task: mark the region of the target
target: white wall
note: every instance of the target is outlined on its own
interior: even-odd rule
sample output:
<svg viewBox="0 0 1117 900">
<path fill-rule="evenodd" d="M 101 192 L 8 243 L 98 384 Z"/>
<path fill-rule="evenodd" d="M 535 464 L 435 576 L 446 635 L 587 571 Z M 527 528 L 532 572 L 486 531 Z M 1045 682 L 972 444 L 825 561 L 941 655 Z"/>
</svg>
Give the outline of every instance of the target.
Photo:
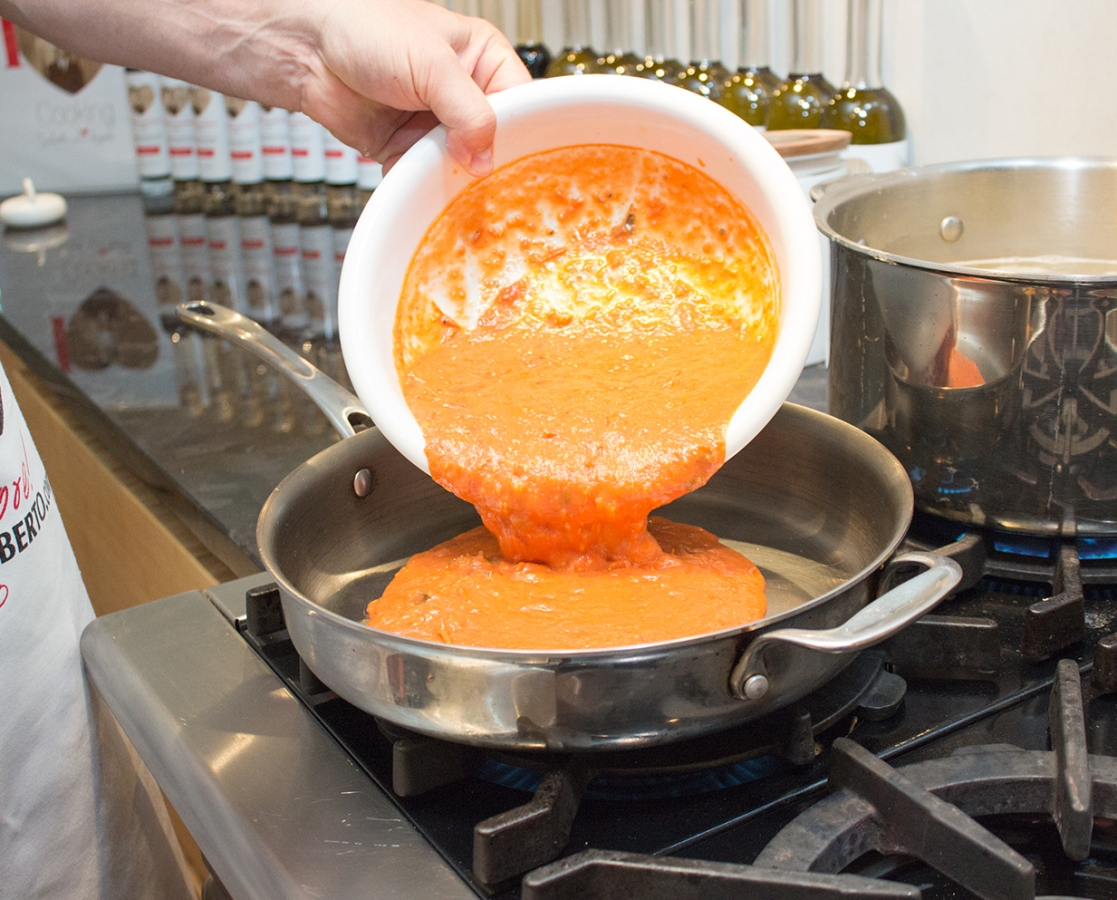
<svg viewBox="0 0 1117 900">
<path fill-rule="evenodd" d="M 915 164 L 1007 156 L 1068 155 L 1117 156 L 1117 79 L 1113 70 L 1117 36 L 1117 3 L 1112 0 L 885 0 L 883 79 L 906 110 Z M 828 39 L 825 60 L 827 77 L 840 85 L 845 69 L 845 0 L 823 0 Z M 786 6 L 785 0 L 774 0 L 776 9 Z"/>
<path fill-rule="evenodd" d="M 888 13 L 884 78 L 905 108 L 913 141 L 914 162 L 920 164 L 961 159 L 1027 155 L 1117 155 L 1117 110 L 1115 106 L 1114 47 L 1117 42 L 1117 4 L 1110 0 L 885 0 Z"/>
</svg>

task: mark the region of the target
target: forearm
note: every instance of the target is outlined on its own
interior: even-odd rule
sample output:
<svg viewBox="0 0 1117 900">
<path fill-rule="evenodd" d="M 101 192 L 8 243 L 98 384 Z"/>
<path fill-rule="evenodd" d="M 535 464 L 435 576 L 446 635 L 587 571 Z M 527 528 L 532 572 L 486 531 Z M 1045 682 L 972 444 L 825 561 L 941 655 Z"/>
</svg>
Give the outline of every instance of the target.
<svg viewBox="0 0 1117 900">
<path fill-rule="evenodd" d="M 331 130 L 341 140 L 389 165 L 440 119 L 447 127 L 449 153 L 477 175 L 491 169 L 491 147 L 497 121 L 484 95 L 531 80 L 511 45 L 497 29 L 482 19 L 457 15 L 428 0 L 0 0 L 0 15 L 79 56 L 160 73 L 237 97 L 308 114 Z"/>
<path fill-rule="evenodd" d="M 326 4 L 298 1 L 252 0 L 229 3 L 219 0 L 0 0 L 0 15 L 77 56 L 167 74 L 235 96 L 255 99 L 289 109 L 301 109 L 301 91 L 318 59 L 308 15 L 321 14 Z"/>
</svg>

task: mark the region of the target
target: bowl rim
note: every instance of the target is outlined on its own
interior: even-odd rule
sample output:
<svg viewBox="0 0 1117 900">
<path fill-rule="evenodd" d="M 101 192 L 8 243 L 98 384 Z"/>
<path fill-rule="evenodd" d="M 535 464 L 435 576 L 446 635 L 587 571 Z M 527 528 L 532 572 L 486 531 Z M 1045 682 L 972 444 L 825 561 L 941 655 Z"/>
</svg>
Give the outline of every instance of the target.
<svg viewBox="0 0 1117 900">
<path fill-rule="evenodd" d="M 740 164 L 754 175 L 750 185 L 763 199 L 767 208 L 750 210 L 767 232 L 781 283 L 781 321 L 771 358 L 759 380 L 732 417 L 726 431 L 726 459 L 741 449 L 765 426 L 791 392 L 810 352 L 821 306 L 821 253 L 810 205 L 790 167 L 763 134 L 710 99 L 657 81 L 613 75 L 581 75 L 536 80 L 489 96 L 498 123 L 494 147 L 495 169 L 523 157 L 524 153 L 501 158 L 501 130 L 514 127 L 517 118 L 580 105 L 588 109 L 619 106 L 656 116 L 676 127 L 689 129 L 726 155 L 722 165 Z M 368 349 L 377 338 L 369 323 L 367 285 L 375 283 L 374 258 L 391 235 L 393 216 L 406 210 L 408 197 L 423 180 L 440 176 L 472 180 L 446 152 L 446 128 L 440 125 L 416 142 L 385 177 L 364 208 L 355 227 L 342 267 L 339 291 L 339 336 L 344 359 L 357 395 L 389 442 L 421 470 L 429 472 L 422 432 L 403 399 L 393 361 L 377 370 Z M 640 148 L 639 139 L 618 139 L 614 143 Z M 538 152 L 571 144 L 543 143 Z"/>
</svg>

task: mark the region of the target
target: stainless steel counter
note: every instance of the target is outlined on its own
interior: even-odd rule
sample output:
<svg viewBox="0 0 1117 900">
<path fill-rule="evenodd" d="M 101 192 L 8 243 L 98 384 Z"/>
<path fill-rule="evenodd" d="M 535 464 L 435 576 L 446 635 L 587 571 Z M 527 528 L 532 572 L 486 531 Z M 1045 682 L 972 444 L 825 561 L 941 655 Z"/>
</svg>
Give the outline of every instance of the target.
<svg viewBox="0 0 1117 900">
<path fill-rule="evenodd" d="M 226 890 L 238 900 L 305 900 L 309 898 L 423 898 L 427 900 L 461 900 L 477 897 L 378 787 L 351 760 L 238 634 L 227 616 L 244 617 L 244 590 L 269 579 L 258 576 L 229 583 L 206 593 L 191 592 L 99 618 L 82 635 L 82 652 L 90 677 L 201 848 Z"/>
<path fill-rule="evenodd" d="M 38 232 L 5 231 L 0 246 L 0 337 L 48 384 L 81 420 L 126 466 L 159 492 L 207 546 L 237 574 L 247 575 L 261 570 L 255 538 L 256 519 L 264 501 L 280 480 L 311 456 L 337 440 L 323 415 L 236 349 L 216 347 L 212 340 L 163 328 L 160 323 L 178 298 L 166 289 L 164 248 L 148 240 L 150 228 L 138 193 L 70 197 L 66 224 Z M 814 366 L 805 371 L 791 399 L 817 409 L 826 409 L 826 367 Z M 170 302 L 161 309 L 158 297 Z"/>
</svg>

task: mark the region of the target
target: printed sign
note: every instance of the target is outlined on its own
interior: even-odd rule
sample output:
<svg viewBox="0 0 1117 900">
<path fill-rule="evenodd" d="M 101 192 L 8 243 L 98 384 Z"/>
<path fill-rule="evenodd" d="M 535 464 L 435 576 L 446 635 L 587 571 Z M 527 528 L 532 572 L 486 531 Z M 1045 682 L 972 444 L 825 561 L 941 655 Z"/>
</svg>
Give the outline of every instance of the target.
<svg viewBox="0 0 1117 900">
<path fill-rule="evenodd" d="M 39 190 L 66 192 L 134 189 L 138 181 L 124 70 L 73 56 L 3 19 L 0 76 L 0 156 L 0 197 L 21 192 L 22 178 L 30 176 Z"/>
</svg>

